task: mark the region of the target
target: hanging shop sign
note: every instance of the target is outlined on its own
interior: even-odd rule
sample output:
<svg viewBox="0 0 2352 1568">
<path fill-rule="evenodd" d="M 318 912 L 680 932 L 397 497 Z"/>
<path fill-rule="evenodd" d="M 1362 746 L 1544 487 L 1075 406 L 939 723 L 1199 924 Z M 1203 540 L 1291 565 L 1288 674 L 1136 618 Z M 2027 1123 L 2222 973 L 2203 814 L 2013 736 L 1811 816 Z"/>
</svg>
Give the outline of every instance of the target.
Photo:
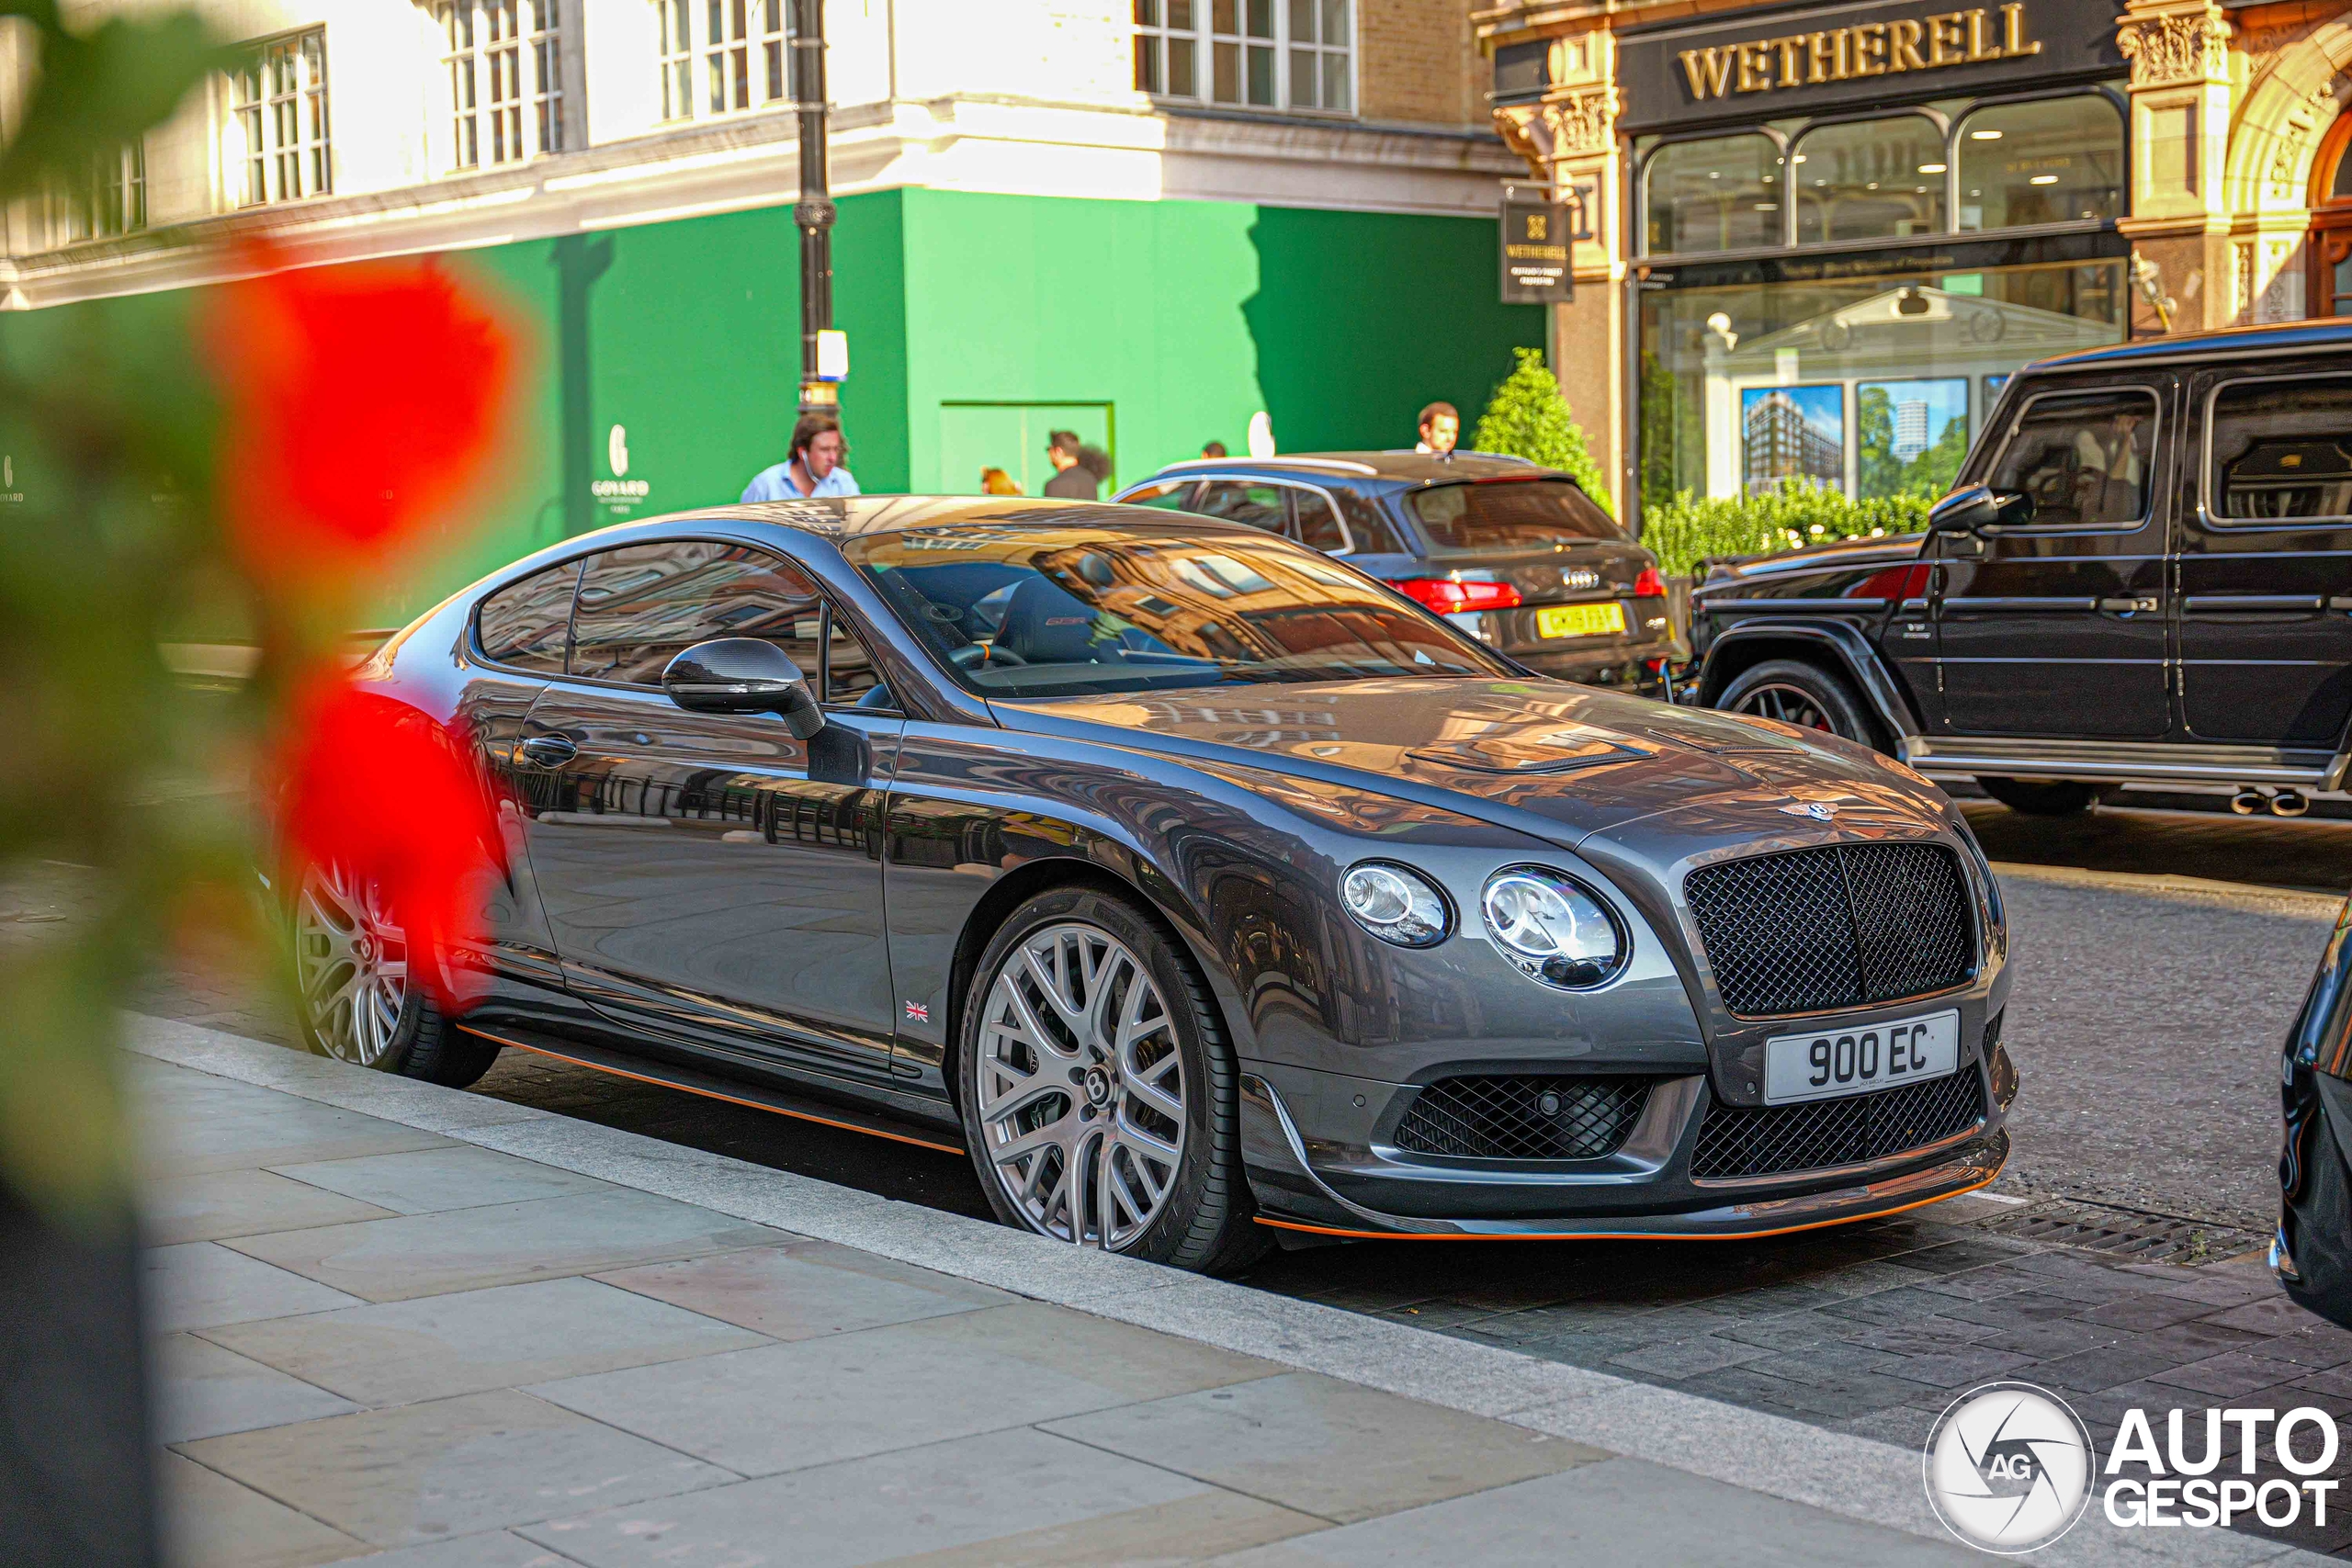
<svg viewBox="0 0 2352 1568">
<path fill-rule="evenodd" d="M 1578 226 L 1569 205 L 1507 196 L 1502 202 L 1500 299 L 1505 304 L 1539 304 L 1566 302 L 1572 298 L 1571 250 Z"/>
<path fill-rule="evenodd" d="M 1851 106 L 2116 75 L 2124 70 L 2110 7 L 2071 0 L 2027 0 L 1950 9 L 1911 3 L 1825 6 L 1734 22 L 1626 32 L 1620 44 L 1620 75 L 1627 106 L 1618 128 L 1634 132 L 1722 120 L 1756 120 Z"/>
</svg>

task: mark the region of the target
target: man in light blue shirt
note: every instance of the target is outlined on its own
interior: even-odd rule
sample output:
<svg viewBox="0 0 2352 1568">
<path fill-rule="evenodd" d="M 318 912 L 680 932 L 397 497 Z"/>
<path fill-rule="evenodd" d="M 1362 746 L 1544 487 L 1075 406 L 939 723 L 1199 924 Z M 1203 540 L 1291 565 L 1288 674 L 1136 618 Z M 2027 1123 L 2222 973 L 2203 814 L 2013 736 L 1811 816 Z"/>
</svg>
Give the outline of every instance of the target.
<svg viewBox="0 0 2352 1568">
<path fill-rule="evenodd" d="M 746 487 L 741 498 L 745 503 L 794 499 L 858 496 L 861 492 L 857 482 L 842 463 L 847 448 L 837 420 L 824 413 L 806 413 L 797 423 L 787 460 L 762 471 Z"/>
</svg>

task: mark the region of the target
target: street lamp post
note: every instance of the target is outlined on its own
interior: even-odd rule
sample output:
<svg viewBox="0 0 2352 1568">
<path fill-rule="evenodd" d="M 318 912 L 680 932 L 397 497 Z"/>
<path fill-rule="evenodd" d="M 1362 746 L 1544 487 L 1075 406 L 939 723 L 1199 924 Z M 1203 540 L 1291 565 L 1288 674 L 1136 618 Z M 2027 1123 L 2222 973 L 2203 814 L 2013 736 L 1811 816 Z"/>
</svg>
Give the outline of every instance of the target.
<svg viewBox="0 0 2352 1568">
<path fill-rule="evenodd" d="M 835 411 L 839 401 L 836 384 L 818 378 L 820 333 L 832 327 L 831 233 L 837 212 L 829 194 L 828 115 L 822 0 L 793 0 L 793 83 L 797 113 L 800 197 L 794 213 L 800 238 L 801 377 L 798 400 L 801 412 Z"/>
</svg>

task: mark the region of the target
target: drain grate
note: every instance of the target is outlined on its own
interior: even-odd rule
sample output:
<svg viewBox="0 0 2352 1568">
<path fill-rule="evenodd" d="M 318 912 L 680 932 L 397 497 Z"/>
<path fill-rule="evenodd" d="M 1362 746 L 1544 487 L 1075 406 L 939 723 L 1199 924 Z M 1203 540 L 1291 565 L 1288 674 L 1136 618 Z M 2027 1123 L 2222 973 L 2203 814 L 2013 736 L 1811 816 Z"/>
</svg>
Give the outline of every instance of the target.
<svg viewBox="0 0 2352 1568">
<path fill-rule="evenodd" d="M 2267 1236 L 2239 1227 L 2077 1200 L 2051 1199 L 1977 1222 L 1977 1228 L 2029 1241 L 2093 1251 L 2138 1262 L 2163 1262 L 2195 1266 L 2235 1257 L 2267 1245 Z"/>
</svg>

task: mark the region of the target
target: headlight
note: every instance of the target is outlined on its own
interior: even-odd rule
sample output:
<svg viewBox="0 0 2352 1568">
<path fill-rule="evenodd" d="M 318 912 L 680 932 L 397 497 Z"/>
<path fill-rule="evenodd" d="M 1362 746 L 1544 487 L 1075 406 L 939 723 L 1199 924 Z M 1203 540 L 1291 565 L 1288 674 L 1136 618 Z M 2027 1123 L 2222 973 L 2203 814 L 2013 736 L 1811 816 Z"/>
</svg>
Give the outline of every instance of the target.
<svg viewBox="0 0 2352 1568">
<path fill-rule="evenodd" d="M 1498 872 L 1487 881 L 1481 901 L 1487 930 L 1508 957 L 1531 976 L 1563 988 L 1586 988 L 1600 984 L 1618 969 L 1624 944 L 1614 919 L 1594 896 L 1561 874 L 1532 866 L 1514 866 Z"/>
<path fill-rule="evenodd" d="M 1399 864 L 1372 862 L 1351 867 L 1341 879 L 1341 897 L 1350 916 L 1374 935 L 1396 945 L 1418 948 L 1434 946 L 1451 932 L 1452 915 L 1442 893 L 1423 875 Z"/>
</svg>

